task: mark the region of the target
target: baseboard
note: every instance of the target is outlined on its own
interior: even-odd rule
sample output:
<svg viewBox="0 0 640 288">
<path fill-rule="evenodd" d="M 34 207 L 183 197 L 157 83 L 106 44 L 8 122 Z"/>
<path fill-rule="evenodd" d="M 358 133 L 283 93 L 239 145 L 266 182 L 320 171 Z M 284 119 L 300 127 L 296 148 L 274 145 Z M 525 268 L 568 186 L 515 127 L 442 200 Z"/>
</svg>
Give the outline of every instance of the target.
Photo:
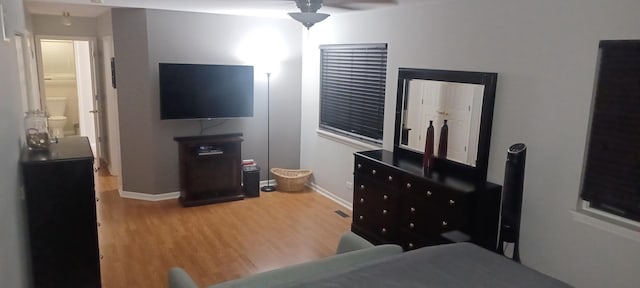
<svg viewBox="0 0 640 288">
<path fill-rule="evenodd" d="M 180 192 L 172 192 L 160 194 L 152 194 L 136 192 L 124 191 L 120 189 L 119 192 L 120 197 L 123 198 L 140 200 L 149 201 L 161 201 L 165 200 L 176 199 L 180 197 Z"/>
<path fill-rule="evenodd" d="M 334 194 L 328 191 L 323 188 L 312 182 L 311 182 L 306 185 L 315 191 L 340 205 L 344 207 L 350 211 L 352 211 L 352 204 L 340 198 Z"/>
<path fill-rule="evenodd" d="M 119 192 L 120 197 L 123 198 L 148 201 L 159 201 L 175 199 L 179 198 L 181 192 L 172 192 L 160 194 L 152 194 L 136 192 L 126 191 L 120 189 Z M 342 206 L 352 212 L 352 204 L 340 198 L 334 194 L 321 187 L 314 183 L 309 183 L 306 185 L 312 189 L 316 192 L 333 201 Z M 260 181 L 260 187 L 268 185 L 268 180 Z M 271 184 L 277 187 L 274 180 L 271 180 Z"/>
<path fill-rule="evenodd" d="M 269 185 L 269 181 L 265 180 L 263 180 L 259 182 L 259 186 L 261 187 Z M 276 181 L 273 179 L 272 178 L 270 182 L 271 186 L 277 187 Z"/>
</svg>

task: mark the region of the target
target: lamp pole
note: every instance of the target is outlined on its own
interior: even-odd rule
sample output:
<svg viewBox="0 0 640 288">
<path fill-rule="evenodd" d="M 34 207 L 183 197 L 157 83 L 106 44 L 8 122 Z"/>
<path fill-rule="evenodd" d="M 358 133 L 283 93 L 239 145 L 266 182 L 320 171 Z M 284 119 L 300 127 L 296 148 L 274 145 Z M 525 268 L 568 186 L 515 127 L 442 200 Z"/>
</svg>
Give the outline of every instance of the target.
<svg viewBox="0 0 640 288">
<path fill-rule="evenodd" d="M 270 80 L 271 72 L 266 72 L 267 78 L 267 83 L 268 83 L 267 87 L 268 91 L 267 104 L 268 107 L 267 112 L 267 134 L 268 132 L 267 141 L 267 185 L 261 187 L 261 191 L 266 192 L 271 192 L 275 191 L 275 187 L 271 186 L 270 179 L 270 123 Z"/>
</svg>

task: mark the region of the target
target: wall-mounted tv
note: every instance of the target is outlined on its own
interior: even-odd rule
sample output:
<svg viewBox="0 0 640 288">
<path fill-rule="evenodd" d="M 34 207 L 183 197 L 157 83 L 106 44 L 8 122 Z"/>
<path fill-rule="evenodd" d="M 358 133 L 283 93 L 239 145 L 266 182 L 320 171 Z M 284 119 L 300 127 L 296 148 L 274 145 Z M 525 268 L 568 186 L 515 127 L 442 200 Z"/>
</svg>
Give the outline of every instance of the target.
<svg viewBox="0 0 640 288">
<path fill-rule="evenodd" d="M 159 63 L 160 113 L 162 119 L 200 119 L 223 118 L 253 117 L 254 82 L 254 66 L 228 65 L 186 64 Z"/>
</svg>

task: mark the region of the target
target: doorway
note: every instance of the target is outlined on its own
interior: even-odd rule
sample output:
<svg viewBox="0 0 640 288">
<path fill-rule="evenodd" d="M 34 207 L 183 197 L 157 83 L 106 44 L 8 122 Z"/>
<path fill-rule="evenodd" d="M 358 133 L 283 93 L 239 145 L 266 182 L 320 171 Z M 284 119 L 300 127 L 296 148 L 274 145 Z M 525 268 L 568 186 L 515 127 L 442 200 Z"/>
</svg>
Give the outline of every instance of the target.
<svg viewBox="0 0 640 288">
<path fill-rule="evenodd" d="M 39 69 L 39 76 L 41 91 L 41 107 L 45 107 L 49 120 L 49 130 L 52 137 L 66 137 L 83 136 L 88 137 L 94 155 L 97 159 L 101 154 L 98 108 L 94 52 L 95 48 L 95 40 L 83 38 L 66 38 L 38 36 L 36 41 Z M 96 166 L 99 166 L 100 161 L 96 161 Z"/>
</svg>

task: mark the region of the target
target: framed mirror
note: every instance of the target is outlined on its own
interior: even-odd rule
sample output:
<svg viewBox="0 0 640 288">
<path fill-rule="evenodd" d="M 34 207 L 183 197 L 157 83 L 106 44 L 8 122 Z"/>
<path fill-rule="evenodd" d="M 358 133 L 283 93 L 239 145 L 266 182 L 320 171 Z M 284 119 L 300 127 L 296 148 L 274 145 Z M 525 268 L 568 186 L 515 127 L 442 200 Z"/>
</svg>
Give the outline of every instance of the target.
<svg viewBox="0 0 640 288">
<path fill-rule="evenodd" d="M 434 129 L 434 146 L 435 168 L 442 171 L 453 170 L 482 181 L 486 180 L 497 75 L 496 73 L 422 69 L 400 68 L 398 76 L 398 90 L 396 108 L 394 151 L 399 154 L 421 159 L 425 148 L 427 129 L 432 124 Z"/>
</svg>

